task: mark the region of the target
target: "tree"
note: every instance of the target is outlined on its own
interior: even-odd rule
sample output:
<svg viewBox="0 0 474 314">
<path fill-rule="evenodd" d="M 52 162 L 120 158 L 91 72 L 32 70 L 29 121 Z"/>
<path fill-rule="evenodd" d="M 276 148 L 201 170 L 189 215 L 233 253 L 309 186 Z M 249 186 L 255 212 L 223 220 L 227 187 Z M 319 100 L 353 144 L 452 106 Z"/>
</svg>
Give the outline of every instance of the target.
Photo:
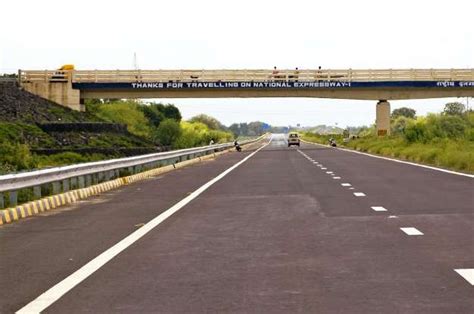
<svg viewBox="0 0 474 314">
<path fill-rule="evenodd" d="M 396 135 L 403 135 L 407 126 L 410 122 L 411 121 L 408 117 L 401 115 L 394 119 L 391 125 L 391 129 L 393 134 Z"/>
<path fill-rule="evenodd" d="M 404 107 L 400 108 L 393 110 L 392 114 L 392 118 L 395 119 L 401 116 L 408 118 L 414 119 L 416 115 L 416 110 L 407 107 Z"/>
<path fill-rule="evenodd" d="M 150 105 L 142 105 L 139 107 L 140 109 L 153 126 L 158 127 L 162 121 L 166 118 L 164 114 L 160 111 L 160 105 L 152 104 Z"/>
<path fill-rule="evenodd" d="M 201 114 L 194 117 L 189 120 L 191 122 L 200 122 L 206 125 L 209 129 L 214 130 L 227 130 L 227 128 L 216 119 L 213 117 L 203 114 Z"/>
<path fill-rule="evenodd" d="M 250 122 L 248 125 L 248 136 L 257 136 L 261 135 L 265 133 L 265 125 L 263 122 L 257 121 L 253 121 L 255 122 Z"/>
<path fill-rule="evenodd" d="M 466 110 L 466 109 L 465 105 L 459 102 L 452 102 L 446 104 L 443 113 L 446 115 L 462 115 Z"/>
<path fill-rule="evenodd" d="M 168 104 L 164 106 L 163 107 L 162 111 L 166 118 L 171 119 L 173 119 L 179 122 L 182 120 L 182 117 L 180 112 L 179 109 L 172 104 Z"/>
<path fill-rule="evenodd" d="M 146 117 L 150 122 L 153 126 L 158 127 L 161 122 L 166 119 L 173 119 L 180 123 L 182 118 L 181 114 L 178 108 L 171 104 L 164 105 L 160 103 L 151 103 L 149 104 L 140 105 L 140 108 Z"/>
<path fill-rule="evenodd" d="M 179 138 L 182 132 L 181 126 L 176 120 L 172 119 L 167 119 L 162 121 L 158 127 L 155 133 L 155 139 L 159 141 L 161 145 L 168 146 L 173 145 L 175 141 Z"/>
</svg>

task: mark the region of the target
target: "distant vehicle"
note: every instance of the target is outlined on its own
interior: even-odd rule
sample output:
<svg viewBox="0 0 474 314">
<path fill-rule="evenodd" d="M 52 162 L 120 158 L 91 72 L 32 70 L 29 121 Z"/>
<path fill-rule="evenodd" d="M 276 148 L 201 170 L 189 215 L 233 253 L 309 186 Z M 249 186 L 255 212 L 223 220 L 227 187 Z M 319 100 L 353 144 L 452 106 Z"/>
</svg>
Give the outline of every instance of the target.
<svg viewBox="0 0 474 314">
<path fill-rule="evenodd" d="M 236 139 L 234 142 L 234 146 L 236 150 L 236 151 L 241 152 L 242 149 L 240 145 Z"/>
<path fill-rule="evenodd" d="M 298 133 L 292 132 L 288 134 L 288 147 L 292 146 L 290 145 L 295 145 L 300 146 L 300 141 Z"/>
<path fill-rule="evenodd" d="M 74 70 L 74 65 L 70 64 L 67 64 L 62 66 L 56 71 L 55 71 L 50 80 L 52 82 L 67 82 L 68 78 L 68 71 L 70 71 Z"/>
</svg>

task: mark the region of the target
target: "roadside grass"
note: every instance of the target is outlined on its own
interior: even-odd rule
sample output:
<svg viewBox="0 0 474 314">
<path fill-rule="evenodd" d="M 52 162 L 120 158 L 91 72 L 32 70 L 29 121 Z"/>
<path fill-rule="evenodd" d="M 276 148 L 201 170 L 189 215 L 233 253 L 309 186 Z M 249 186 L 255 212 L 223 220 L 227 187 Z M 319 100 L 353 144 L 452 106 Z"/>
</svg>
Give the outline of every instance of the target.
<svg viewBox="0 0 474 314">
<path fill-rule="evenodd" d="M 474 174 L 474 142 L 464 139 L 455 140 L 444 138 L 438 138 L 426 143 L 415 142 L 411 143 L 399 136 L 383 137 L 370 136 L 351 140 L 345 144 L 342 140 L 342 137 L 338 139 L 334 136 L 331 136 L 337 140 L 338 145 L 355 150 L 388 157 L 454 170 Z M 328 144 L 328 136 L 324 135 L 306 134 L 301 137 L 305 140 L 312 142 L 323 144 Z"/>
</svg>

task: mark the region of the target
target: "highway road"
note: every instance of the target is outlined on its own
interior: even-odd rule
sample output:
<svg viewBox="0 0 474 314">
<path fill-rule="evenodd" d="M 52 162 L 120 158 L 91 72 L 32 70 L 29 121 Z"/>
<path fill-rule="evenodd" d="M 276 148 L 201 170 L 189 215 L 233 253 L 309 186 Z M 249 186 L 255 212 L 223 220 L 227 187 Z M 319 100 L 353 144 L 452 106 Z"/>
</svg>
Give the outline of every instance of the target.
<svg viewBox="0 0 474 314">
<path fill-rule="evenodd" d="M 56 313 L 309 313 L 474 313 L 474 178 L 305 143 L 299 148 L 288 148 L 283 135 L 274 135 L 265 147 L 253 147 L 240 153 L 232 152 L 205 162 L 120 188 L 71 206 L 0 227 L 0 313 L 9 313 L 14 311 Z"/>
</svg>

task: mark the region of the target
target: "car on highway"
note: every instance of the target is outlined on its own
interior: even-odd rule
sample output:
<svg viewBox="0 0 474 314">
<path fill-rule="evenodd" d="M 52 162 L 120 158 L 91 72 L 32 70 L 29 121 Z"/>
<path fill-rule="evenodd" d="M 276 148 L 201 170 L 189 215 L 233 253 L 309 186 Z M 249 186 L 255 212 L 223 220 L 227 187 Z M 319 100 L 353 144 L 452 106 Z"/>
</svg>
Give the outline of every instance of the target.
<svg viewBox="0 0 474 314">
<path fill-rule="evenodd" d="M 290 132 L 292 133 L 289 133 L 287 141 L 288 143 L 288 147 L 292 146 L 290 145 L 295 145 L 300 146 L 300 141 L 298 133 L 294 132 Z"/>
</svg>

